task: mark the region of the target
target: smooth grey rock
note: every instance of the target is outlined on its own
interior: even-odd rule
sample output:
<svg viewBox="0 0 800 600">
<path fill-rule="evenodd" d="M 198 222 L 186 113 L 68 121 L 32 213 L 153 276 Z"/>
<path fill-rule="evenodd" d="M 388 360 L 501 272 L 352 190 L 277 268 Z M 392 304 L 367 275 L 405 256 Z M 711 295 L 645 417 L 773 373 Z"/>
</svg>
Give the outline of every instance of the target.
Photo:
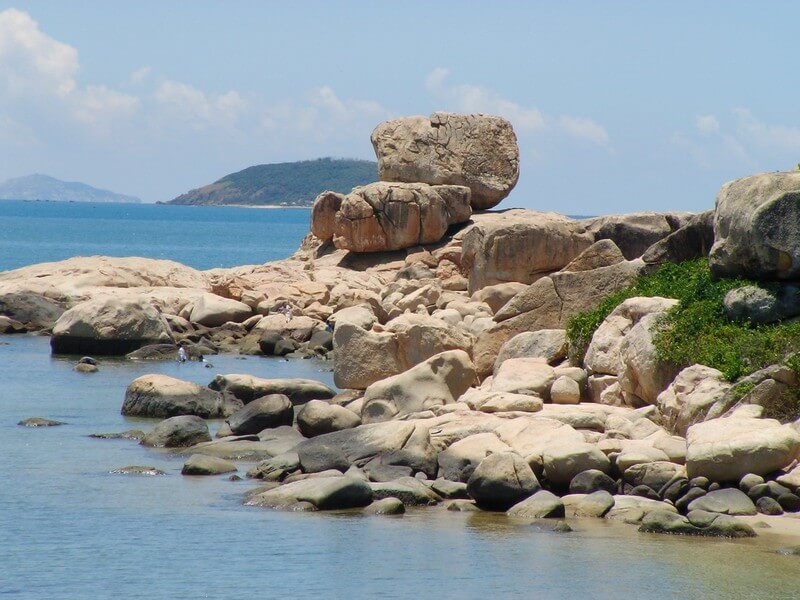
<svg viewBox="0 0 800 600">
<path fill-rule="evenodd" d="M 490 455 L 481 462 L 475 470 L 467 483 L 467 490 L 469 495 L 481 509 L 497 511 L 505 511 L 514 505 L 538 491 L 541 487 L 536 477 L 528 464 L 517 454 L 509 451 Z"/>
<path fill-rule="evenodd" d="M 237 471 L 237 467 L 233 462 L 215 457 L 200 454 L 190 455 L 188 460 L 184 463 L 181 473 L 184 475 L 203 476 L 215 475 L 233 472 Z"/>
<path fill-rule="evenodd" d="M 703 510 L 711 512 L 733 515 L 753 515 L 757 513 L 756 507 L 750 498 L 739 489 L 731 488 L 726 488 L 708 492 L 702 497 L 695 500 L 688 505 L 689 510 Z"/>
<path fill-rule="evenodd" d="M 372 515 L 397 515 L 405 513 L 405 506 L 400 499 L 392 497 L 386 497 L 373 501 L 371 504 L 364 508 L 364 513 Z"/>
<path fill-rule="evenodd" d="M 205 421 L 197 416 L 186 415 L 173 417 L 160 422 L 149 432 L 143 438 L 140 443 L 145 446 L 154 447 L 188 447 L 203 442 L 211 441 L 211 437 Z"/>
<path fill-rule="evenodd" d="M 352 428 L 361 424 L 361 418 L 349 409 L 321 400 L 311 400 L 302 407 L 297 415 L 297 427 L 303 435 L 310 438 L 319 435 Z"/>
<path fill-rule="evenodd" d="M 578 473 L 570 482 L 569 490 L 571 494 L 579 494 L 577 493 L 590 494 L 601 490 L 612 494 L 617 491 L 617 483 L 608 475 L 600 470 L 590 469 Z"/>
<path fill-rule="evenodd" d="M 558 496 L 546 490 L 541 490 L 511 507 L 507 512 L 508 516 L 516 518 L 534 519 L 547 518 L 563 518 L 565 515 L 565 509 L 564 504 Z"/>
<path fill-rule="evenodd" d="M 31 417 L 18 422 L 18 425 L 21 426 L 33 428 L 44 427 L 52 427 L 66 424 L 65 422 L 39 417 Z"/>
<path fill-rule="evenodd" d="M 312 478 L 293 482 L 250 497 L 246 502 L 247 505 L 270 508 L 287 509 L 297 502 L 308 502 L 319 510 L 333 510 L 363 507 L 369 505 L 373 498 L 372 491 L 367 483 L 362 480 L 355 478 L 341 476 L 335 477 Z"/>
<path fill-rule="evenodd" d="M 374 499 L 380 499 L 389 497 L 398 498 L 407 506 L 418 506 L 433 505 L 441 502 L 442 498 L 437 494 L 428 486 L 414 477 L 402 477 L 402 478 L 386 482 L 370 482 L 369 485 L 372 490 Z"/>
<path fill-rule="evenodd" d="M 576 517 L 591 517 L 602 518 L 613 508 L 615 503 L 614 498 L 607 490 L 600 490 L 589 494 L 575 504 L 574 509 L 574 513 Z"/>
<path fill-rule="evenodd" d="M 265 429 L 292 425 L 294 417 L 293 405 L 287 396 L 280 394 L 272 394 L 255 400 L 249 403 L 229 417 L 226 421 L 233 435 L 240 435 L 257 434 Z"/>
</svg>

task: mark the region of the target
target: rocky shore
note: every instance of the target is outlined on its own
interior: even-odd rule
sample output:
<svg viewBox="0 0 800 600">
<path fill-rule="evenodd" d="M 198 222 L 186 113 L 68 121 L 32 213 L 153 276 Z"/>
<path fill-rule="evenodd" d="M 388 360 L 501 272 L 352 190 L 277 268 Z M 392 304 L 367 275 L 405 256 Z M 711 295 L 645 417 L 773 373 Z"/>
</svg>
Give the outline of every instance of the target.
<svg viewBox="0 0 800 600">
<path fill-rule="evenodd" d="M 0 332 L 50 334 L 53 354 L 126 356 L 131 360 L 175 360 L 182 345 L 191 359 L 220 352 L 329 360 L 338 391 L 312 380 L 256 378 L 246 374 L 219 374 L 206 387 L 156 374 L 140 377 L 130 383 L 121 408 L 124 415 L 160 419 L 150 432 L 129 436 L 148 446 L 170 448 L 187 455 L 185 475 L 221 474 L 236 471 L 236 462 L 257 463 L 246 474 L 260 483 L 244 500 L 248 505 L 293 510 L 363 509 L 374 514 L 397 514 L 412 506 L 446 505 L 449 510 L 503 511 L 513 520 L 604 518 L 634 524 L 643 532 L 732 537 L 755 537 L 761 515 L 792 519 L 800 510 L 800 413 L 771 418 L 775 404 L 797 396 L 800 380 L 791 355 L 733 381 L 712 365 L 672 363 L 659 354 L 655 338 L 680 299 L 648 295 L 624 297 L 603 316 L 581 348 L 567 333 L 572 322 L 666 265 L 706 259 L 715 276 L 765 281 L 764 287 L 741 285 L 725 296 L 726 319 L 749 323 L 786 323 L 800 314 L 797 298 L 800 248 L 796 195 L 800 190 L 800 173 L 760 174 L 724 185 L 713 210 L 702 213 L 638 213 L 576 220 L 548 211 L 492 210 L 512 191 L 520 172 L 518 151 L 512 125 L 497 116 L 440 114 L 381 123 L 372 135 L 382 180 L 344 194 L 322 192 L 313 207 L 309 234 L 292 258 L 267 264 L 200 271 L 169 261 L 134 258 L 82 257 L 0 273 Z M 226 419 L 213 439 L 205 419 Z"/>
</svg>

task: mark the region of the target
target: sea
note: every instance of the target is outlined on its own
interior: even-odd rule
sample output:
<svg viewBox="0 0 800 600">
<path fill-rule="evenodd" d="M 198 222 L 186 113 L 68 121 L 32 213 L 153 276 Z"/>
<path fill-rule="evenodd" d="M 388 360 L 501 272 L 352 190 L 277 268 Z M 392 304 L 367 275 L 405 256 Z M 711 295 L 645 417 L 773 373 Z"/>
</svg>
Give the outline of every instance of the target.
<svg viewBox="0 0 800 600">
<path fill-rule="evenodd" d="M 72 359 L 51 357 L 46 336 L 0 336 L 0 598 L 85 600 L 90 599 L 306 598 L 457 599 L 531 598 L 644 599 L 795 599 L 800 597 L 800 558 L 776 555 L 777 543 L 764 536 L 755 540 L 712 540 L 640 534 L 632 526 L 596 521 L 574 521 L 572 533 L 557 533 L 545 526 L 512 524 L 502 515 L 450 512 L 440 508 L 410 510 L 403 516 L 367 517 L 355 512 L 287 513 L 242 506 L 243 495 L 256 483 L 227 477 L 184 477 L 179 473 L 186 456 L 142 447 L 132 441 L 93 439 L 89 434 L 152 427 L 153 421 L 122 417 L 120 411 L 126 386 L 139 375 L 156 372 L 206 384 L 218 373 L 248 373 L 261 377 L 309 377 L 333 385 L 329 363 L 227 355 L 212 356 L 210 369 L 199 363 L 139 363 L 104 358 L 96 374 L 74 373 Z M 290 256 L 308 229 L 308 210 L 0 202 L 0 270 L 80 255 L 144 256 L 177 260 L 200 269 L 257 263 Z M 112 474 L 112 470 L 131 465 L 154 466 L 167 474 L 153 477 Z M 34 429 L 17 426 L 18 421 L 35 415 L 63 421 L 60 427 Z M 250 465 L 240 464 L 241 476 Z M 221 424 L 211 421 L 212 433 Z"/>
</svg>

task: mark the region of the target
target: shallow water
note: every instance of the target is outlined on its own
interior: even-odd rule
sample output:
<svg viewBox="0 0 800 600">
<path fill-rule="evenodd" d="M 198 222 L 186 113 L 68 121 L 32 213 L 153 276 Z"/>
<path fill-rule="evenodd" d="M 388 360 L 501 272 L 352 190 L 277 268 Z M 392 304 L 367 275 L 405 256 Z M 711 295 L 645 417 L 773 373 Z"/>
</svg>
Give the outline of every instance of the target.
<svg viewBox="0 0 800 600">
<path fill-rule="evenodd" d="M 774 555 L 758 541 L 699 540 L 639 534 L 630 526 L 575 522 L 576 533 L 562 534 L 511 524 L 503 516 L 451 513 L 440 509 L 414 510 L 401 517 L 365 517 L 355 514 L 293 514 L 243 507 L 242 496 L 254 483 L 228 481 L 226 477 L 192 478 L 180 476 L 183 458 L 123 440 L 98 440 L 85 437 L 91 433 L 150 427 L 152 422 L 125 418 L 119 414 L 126 384 L 143 373 L 160 372 L 207 384 L 215 373 L 245 372 L 267 377 L 312 377 L 331 383 L 326 365 L 310 361 L 287 361 L 257 357 L 214 356 L 212 370 L 195 363 L 140 363 L 104 361 L 98 374 L 73 373 L 70 360 L 50 358 L 47 337 L 0 336 L 0 359 L 4 376 L 0 391 L 0 596 L 25 599 L 286 597 L 291 598 L 569 598 L 798 598 L 800 559 Z M 168 473 L 162 477 L 110 475 L 111 469 L 136 464 L 157 466 Z M 65 426 L 42 429 L 22 428 L 15 423 L 33 415 L 67 421 Z"/>
</svg>

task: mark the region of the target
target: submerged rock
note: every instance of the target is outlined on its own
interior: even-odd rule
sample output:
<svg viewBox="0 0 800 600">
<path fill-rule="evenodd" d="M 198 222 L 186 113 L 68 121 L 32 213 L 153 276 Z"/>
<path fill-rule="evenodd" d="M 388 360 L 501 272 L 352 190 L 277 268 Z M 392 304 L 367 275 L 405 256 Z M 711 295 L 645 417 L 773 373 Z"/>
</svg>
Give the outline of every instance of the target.
<svg viewBox="0 0 800 600">
<path fill-rule="evenodd" d="M 203 476 L 223 474 L 237 471 L 237 467 L 233 462 L 223 459 L 211 456 L 200 454 L 194 454 L 184 463 L 181 473 L 184 475 Z"/>
<path fill-rule="evenodd" d="M 18 425 L 26 427 L 52 427 L 67 424 L 63 422 L 40 417 L 31 417 L 18 422 Z"/>
<path fill-rule="evenodd" d="M 166 475 L 165 472 L 155 467 L 149 466 L 126 466 L 111 471 L 110 474 L 131 475 L 154 476 Z"/>
</svg>

